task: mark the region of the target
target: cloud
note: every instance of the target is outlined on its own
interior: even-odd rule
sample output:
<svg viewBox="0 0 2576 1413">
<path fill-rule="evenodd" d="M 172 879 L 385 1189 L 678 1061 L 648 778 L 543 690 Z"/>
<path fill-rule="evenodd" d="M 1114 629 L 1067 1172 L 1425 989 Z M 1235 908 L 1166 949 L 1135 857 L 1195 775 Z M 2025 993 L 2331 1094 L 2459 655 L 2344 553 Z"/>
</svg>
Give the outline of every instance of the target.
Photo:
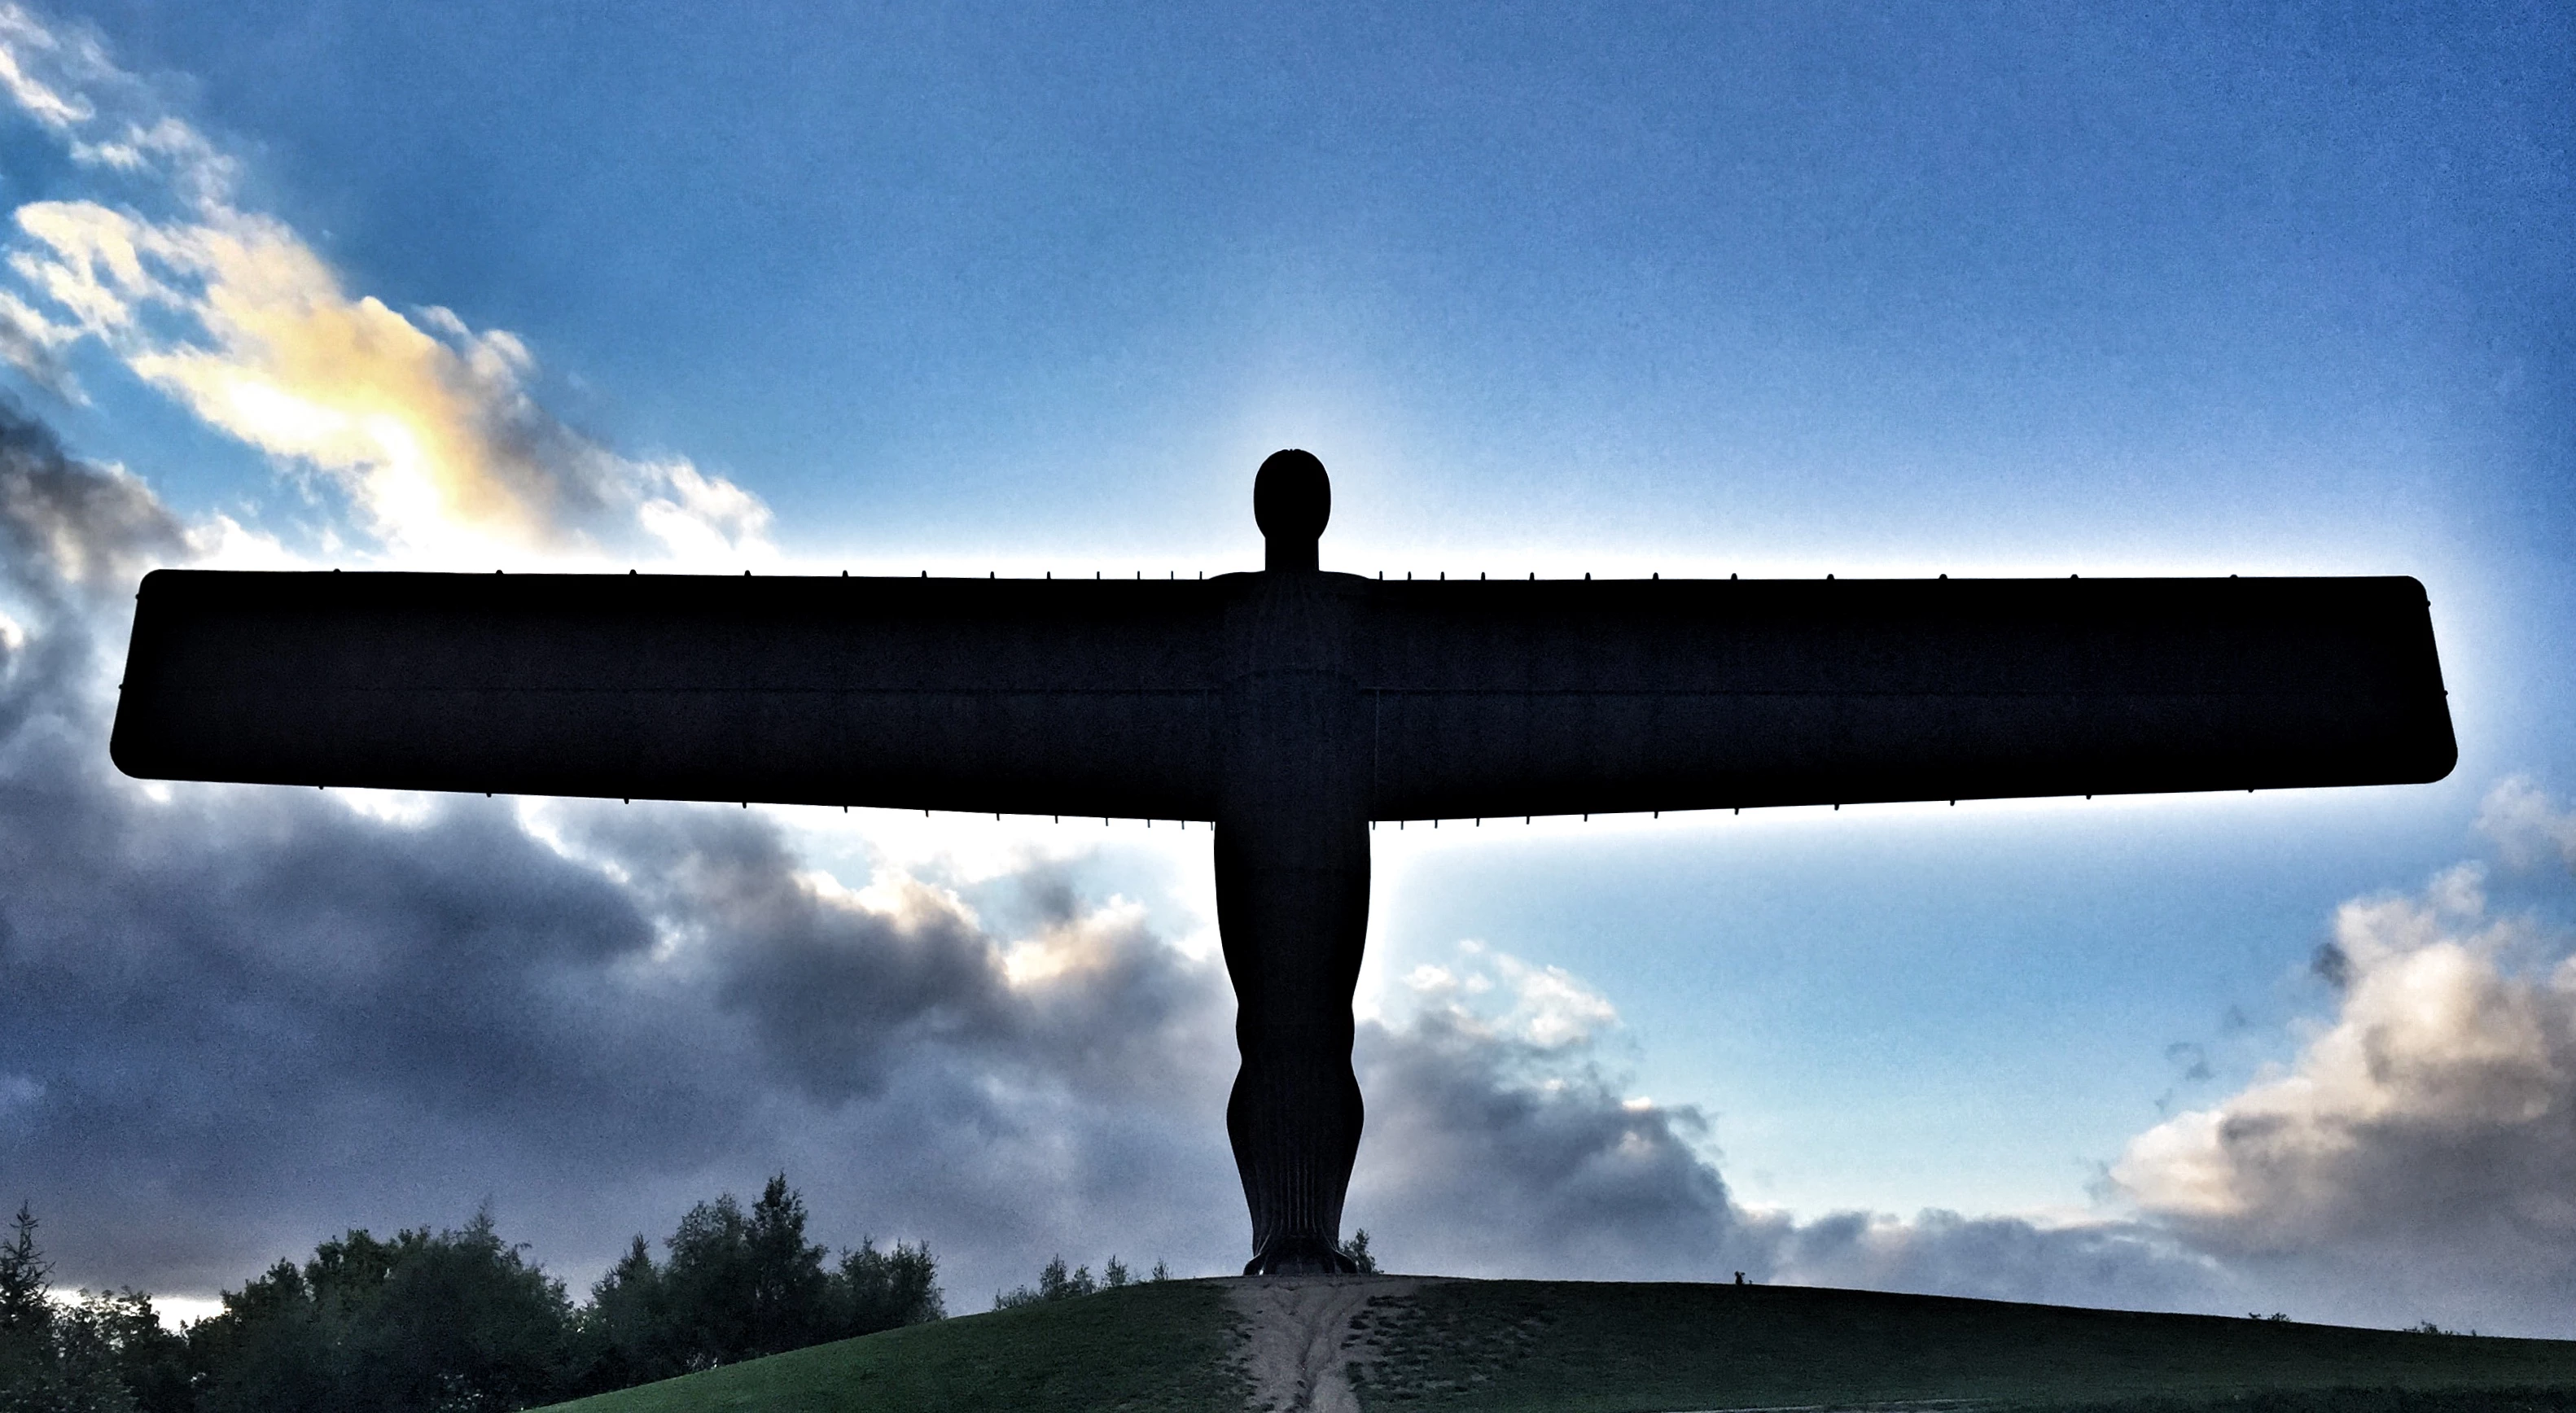
<svg viewBox="0 0 2576 1413">
<path fill-rule="evenodd" d="M 1608 998 L 1561 967 L 1530 964 L 1512 955 L 1490 952 L 1480 943 L 1469 941 L 1460 945 L 1460 965 L 1419 964 L 1404 980 L 1407 987 L 1444 1027 L 1480 1037 L 1509 1040 L 1542 1052 L 1583 1046 L 1619 1025 L 1618 1013 Z"/>
<path fill-rule="evenodd" d="M 2305 1039 L 2295 1059 L 2212 1108 L 2180 1114 L 2134 1139 L 2110 1175 L 2143 1210 L 2196 1247 L 2359 1319 L 2459 1318 L 2561 1332 L 2576 1285 L 2576 1005 L 2576 961 L 2563 960 L 2567 941 L 2527 914 L 2496 915 L 2489 907 L 2482 866 L 2466 863 L 2436 876 L 2419 894 L 2356 899 L 2337 910 L 2333 946 L 2342 979 L 2336 1016 Z M 2510 781 L 2498 794 L 2514 819 L 2552 818 Z"/>
<path fill-rule="evenodd" d="M 2477 831 L 2494 841 L 2508 864 L 2524 869 L 2553 856 L 2571 870 L 2576 870 L 2576 812 L 2559 811 L 2530 779 L 2515 775 L 2498 782 L 2484 798 L 2476 824 Z"/>
<path fill-rule="evenodd" d="M 1607 999 L 1560 968 L 1541 967 L 1468 943 L 1451 965 L 1421 965 L 1406 980 L 1419 1005 L 1408 1018 L 1361 1026 L 1358 1066 L 1371 1111 L 1347 1220 L 1371 1226 L 1377 1251 L 1395 1269 L 1506 1277 L 1727 1280 L 1738 1270 L 1757 1280 L 2148 1309 L 2227 1309 L 2239 1296 L 2220 1267 L 2156 1228 L 2121 1219 L 2043 1224 L 2022 1218 L 1929 1211 L 1910 1219 L 1847 1211 L 1805 1221 L 1736 1204 L 1710 1150 L 1714 1125 L 1701 1109 L 1624 1093 L 1608 1057 L 1619 1021 Z"/>
<path fill-rule="evenodd" d="M 0 87 L 24 111 L 51 129 L 68 130 L 95 118 L 95 109 L 77 93 L 66 93 L 38 73 L 43 70 L 79 72 L 95 67 L 95 43 L 78 34 L 67 39 L 19 5 L 0 5 Z"/>
<path fill-rule="evenodd" d="M 1699 1149 L 1710 1128 L 1700 1111 L 1622 1094 L 1602 1048 L 1616 1033 L 1619 1017 L 1606 997 L 1561 968 L 1535 965 L 1470 940 L 1449 965 L 1422 964 L 1405 979 L 1414 1004 L 1409 1015 L 1361 1025 L 1355 1064 L 1370 1109 L 1346 1223 L 1371 1226 L 1380 1256 L 1395 1268 L 1481 1275 L 1706 1278 L 1750 1264 L 1768 1266 L 1757 1237 L 1748 1235 L 1718 1172 Z"/>
<path fill-rule="evenodd" d="M 80 335 L 80 330 L 46 318 L 14 293 L 0 289 L 0 357 L 42 390 L 71 403 L 86 402 L 86 396 L 68 365 L 67 351 Z"/>
<path fill-rule="evenodd" d="M 62 613 L 130 590 L 148 568 L 192 554 L 188 533 L 138 478 L 118 470 L 103 470 L 70 461 L 49 431 L 0 404 L 0 550 L 0 574 L 16 597 Z"/>
<path fill-rule="evenodd" d="M 1748 1234 L 1716 1169 L 1694 1146 L 1709 1129 L 1699 1111 L 1621 1096 L 1582 1042 L 1541 1047 L 1443 1008 L 1425 1010 L 1403 1025 L 1364 1024 L 1356 1055 L 1369 1123 L 1345 1223 L 1371 1227 L 1381 1254 L 1395 1269 L 1501 1276 L 1712 1279 L 1748 1265 L 1768 1268 L 1759 1234 Z"/>
<path fill-rule="evenodd" d="M 2047 1224 L 2012 1216 L 1966 1217 L 1936 1208 L 1905 1221 L 1875 1214 L 1838 1213 L 1781 1231 L 1775 1258 L 1780 1276 L 1800 1283 L 2108 1308 L 2221 1311 L 2237 1304 L 2238 1284 L 2218 1261 L 2188 1248 L 2170 1233 L 2132 1220 Z"/>
<path fill-rule="evenodd" d="M 742 488 L 676 458 L 637 460 L 613 453 L 553 418 L 530 393 L 537 363 L 523 342 L 503 329 L 477 331 L 443 307 L 404 312 L 352 291 L 315 249 L 285 223 L 235 204 L 235 163 L 199 130 L 163 108 L 148 86 L 115 67 L 94 39 L 45 24 L 15 7 L 0 11 L 0 92 L 63 143 L 74 161 L 120 178 L 135 198 L 122 206 L 94 199 L 31 201 L 13 213 L 21 238 L 7 262 L 19 288 L 0 293 L 0 353 L 42 387 L 77 397 L 67 357 L 84 340 L 209 424 L 346 496 L 361 529 L 384 554 L 407 563 L 521 561 L 532 555 L 646 555 L 710 568 L 775 563 L 768 509 Z"/>
</svg>

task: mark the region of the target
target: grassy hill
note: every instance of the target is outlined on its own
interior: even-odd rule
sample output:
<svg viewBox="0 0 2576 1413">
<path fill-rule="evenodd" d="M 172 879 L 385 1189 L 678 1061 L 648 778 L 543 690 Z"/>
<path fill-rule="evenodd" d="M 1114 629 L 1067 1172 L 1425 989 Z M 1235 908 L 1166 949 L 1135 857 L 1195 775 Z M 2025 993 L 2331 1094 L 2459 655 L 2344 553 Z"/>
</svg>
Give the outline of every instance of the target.
<svg viewBox="0 0 2576 1413">
<path fill-rule="evenodd" d="M 1241 1336 L 1221 1282 L 1171 1281 L 1140 1284 L 1069 1300 L 958 1318 L 832 1343 L 556 1406 L 560 1413 L 970 1413 L 1064 1409 L 1113 1409 L 1144 1413 L 1201 1413 L 1242 1407 L 1248 1387 L 1233 1365 Z"/>
<path fill-rule="evenodd" d="M 1365 1408 L 1626 1413 L 1649 1410 L 1960 1400 L 1983 1406 L 2063 1407 L 2155 1396 L 2201 1406 L 2214 1397 L 2261 1390 L 2561 1388 L 2566 1396 L 2544 1405 L 2576 1409 L 2576 1343 L 2414 1334 L 2244 1319 L 2148 1314 L 1801 1287 L 1527 1282 L 1446 1282 L 1426 1285 L 1404 1308 L 1373 1307 L 1362 1319 L 1380 1352 L 1354 1379 Z M 2420 1401 L 2423 1408 L 2494 1406 L 2485 1396 L 2469 1402 Z"/>
<path fill-rule="evenodd" d="M 1351 1324 L 1352 1386 L 1363 1409 L 1435 1413 L 1665 1413 L 1674 1410 L 1894 1405 L 1985 1410 L 2240 1410 L 2244 1413 L 2477 1413 L 2531 1410 L 2576 1413 L 2576 1343 L 2403 1333 L 2242 1319 L 2146 1314 L 1795 1287 L 1428 1280 L 1406 1294 L 1375 1299 Z M 976 1413 L 986 1410 L 1092 1409 L 1187 1413 L 1244 1408 L 1251 1389 L 1240 1364 L 1248 1329 L 1221 1280 L 1137 1285 L 1075 1300 L 949 1320 L 814 1348 L 560 1406 L 562 1413 L 674 1413 L 677 1409 L 788 1413 Z"/>
</svg>

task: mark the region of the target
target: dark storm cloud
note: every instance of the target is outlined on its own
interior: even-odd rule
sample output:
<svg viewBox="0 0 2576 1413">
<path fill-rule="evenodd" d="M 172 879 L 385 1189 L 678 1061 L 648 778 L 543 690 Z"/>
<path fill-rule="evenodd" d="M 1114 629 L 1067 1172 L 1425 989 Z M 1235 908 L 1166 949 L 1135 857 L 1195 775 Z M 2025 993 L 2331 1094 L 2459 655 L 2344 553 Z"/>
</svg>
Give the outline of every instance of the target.
<svg viewBox="0 0 2576 1413">
<path fill-rule="evenodd" d="M 1767 1266 L 1757 1236 L 1746 1233 L 1717 1171 L 1690 1146 L 1706 1127 L 1696 1110 L 1628 1103 L 1588 1064 L 1580 1046 L 1540 1046 L 1466 1023 L 1453 1013 L 1430 1009 L 1406 1027 L 1365 1026 L 1358 1056 L 1370 1132 L 1355 1182 L 1350 1221 L 1375 1227 L 1386 1259 L 1401 1269 L 1475 1274 L 1709 1279 L 1750 1263 Z"/>
<path fill-rule="evenodd" d="M 641 1064 L 659 1037 L 627 1018 L 639 1007 L 602 989 L 652 937 L 639 913 L 598 875 L 532 845 L 501 804 L 454 801 L 410 825 L 368 818 L 319 793 L 181 786 L 159 800 L 106 766 L 107 685 L 120 602 L 148 563 L 186 557 L 185 537 L 136 482 L 66 461 L 41 430 L 14 419 L 0 434 L 0 515 L 11 610 L 30 618 L 0 691 L 0 970 L 0 1067 L 16 1100 L 0 1118 L 0 1180 L 48 1203 L 59 1231 L 89 1223 L 112 1243 L 99 1257 L 146 1279 L 198 1284 L 244 1254 L 210 1230 L 312 1217 L 306 1198 L 330 1174 L 431 1164 L 465 1132 L 515 1127 L 609 1153 L 693 1133 L 701 1145 L 723 1134 L 726 1108 L 668 1065 Z"/>
<path fill-rule="evenodd" d="M 1015 881 L 1040 904 L 1032 933 L 1011 943 L 1032 984 L 1013 985 L 1002 941 L 955 896 L 914 879 L 891 876 L 891 897 L 863 905 L 810 872 L 785 836 L 761 816 L 716 809 L 639 809 L 568 803 L 556 815 L 575 851 L 615 867 L 625 896 L 676 942 L 668 971 L 692 974 L 707 1011 L 739 1021 L 765 1073 L 819 1104 L 879 1096 L 907 1056 L 946 1056 L 1013 1071 L 1019 1077 L 1143 1099 L 1168 1089 L 1174 1058 L 1224 1046 L 1222 979 L 1211 965 L 1188 964 L 1133 917 L 1085 910 L 1061 866 L 1032 864 Z"/>
<path fill-rule="evenodd" d="M 928 903 L 905 917 L 831 904 L 800 876 L 797 861 L 778 831 L 752 815 L 703 810 L 619 810 L 570 806 L 572 836 L 627 877 L 626 896 L 674 932 L 675 968 L 697 971 L 698 989 L 718 1012 L 743 1018 L 767 1071 L 822 1101 L 879 1093 L 891 1054 L 939 1039 L 983 1038 L 997 1033 L 1009 1001 L 998 955 L 972 919 L 959 910 Z"/>
<path fill-rule="evenodd" d="M 187 553 L 185 531 L 138 479 L 73 461 L 66 456 L 48 428 L 0 402 L 0 551 L 0 574 L 14 593 L 43 607 L 60 610 L 130 585 L 148 565 Z"/>
</svg>

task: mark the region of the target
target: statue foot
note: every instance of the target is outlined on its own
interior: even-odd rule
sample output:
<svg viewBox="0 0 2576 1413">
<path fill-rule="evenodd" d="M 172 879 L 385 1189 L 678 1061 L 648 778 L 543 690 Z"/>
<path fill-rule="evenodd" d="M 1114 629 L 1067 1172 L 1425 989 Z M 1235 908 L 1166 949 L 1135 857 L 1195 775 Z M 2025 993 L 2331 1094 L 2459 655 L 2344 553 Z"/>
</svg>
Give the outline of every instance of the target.
<svg viewBox="0 0 2576 1413">
<path fill-rule="evenodd" d="M 1244 1268 L 1244 1275 L 1346 1275 L 1359 1273 L 1355 1263 L 1329 1242 L 1313 1237 L 1280 1236 L 1272 1239 Z"/>
</svg>

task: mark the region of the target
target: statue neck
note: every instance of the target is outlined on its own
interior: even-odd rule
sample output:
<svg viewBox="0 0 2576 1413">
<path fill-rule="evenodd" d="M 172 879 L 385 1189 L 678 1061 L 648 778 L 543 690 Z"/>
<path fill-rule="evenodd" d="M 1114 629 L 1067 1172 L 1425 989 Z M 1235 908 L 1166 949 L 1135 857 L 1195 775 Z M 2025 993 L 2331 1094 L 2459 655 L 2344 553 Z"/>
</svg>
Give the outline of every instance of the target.
<svg viewBox="0 0 2576 1413">
<path fill-rule="evenodd" d="M 1269 572 L 1315 572 L 1319 570 L 1318 539 L 1297 540 L 1274 536 L 1265 540 L 1265 570 Z"/>
</svg>

